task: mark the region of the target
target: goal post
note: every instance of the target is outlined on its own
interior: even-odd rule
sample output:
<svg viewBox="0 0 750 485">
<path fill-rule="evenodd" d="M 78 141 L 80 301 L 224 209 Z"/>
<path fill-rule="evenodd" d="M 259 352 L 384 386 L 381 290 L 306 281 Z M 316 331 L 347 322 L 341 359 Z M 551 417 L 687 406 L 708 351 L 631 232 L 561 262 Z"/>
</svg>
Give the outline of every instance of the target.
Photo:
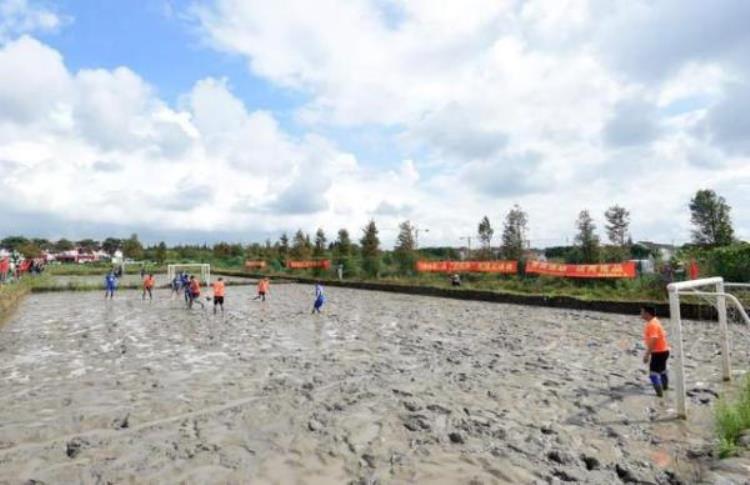
<svg viewBox="0 0 750 485">
<path fill-rule="evenodd" d="M 201 282 L 206 285 L 210 284 L 211 273 L 210 264 L 201 264 L 197 263 L 195 264 L 171 264 L 167 266 L 167 273 L 168 281 L 171 283 L 178 271 L 185 270 L 194 270 L 199 269 Z"/>
<path fill-rule="evenodd" d="M 722 376 L 725 381 L 731 381 L 731 362 L 727 316 L 727 299 L 731 302 L 746 324 L 750 325 L 750 320 L 741 302 L 734 295 L 725 292 L 727 287 L 746 287 L 750 288 L 750 284 L 732 283 L 725 283 L 722 277 L 707 278 L 673 283 L 668 285 L 670 313 L 670 322 L 673 328 L 674 336 L 674 347 L 676 364 L 675 369 L 675 387 L 677 402 L 677 413 L 680 418 L 687 419 L 687 409 L 684 372 L 684 354 L 680 305 L 680 295 L 689 295 L 702 297 L 715 298 L 720 334 L 720 339 L 722 362 Z M 708 292 L 706 288 L 713 290 Z"/>
</svg>

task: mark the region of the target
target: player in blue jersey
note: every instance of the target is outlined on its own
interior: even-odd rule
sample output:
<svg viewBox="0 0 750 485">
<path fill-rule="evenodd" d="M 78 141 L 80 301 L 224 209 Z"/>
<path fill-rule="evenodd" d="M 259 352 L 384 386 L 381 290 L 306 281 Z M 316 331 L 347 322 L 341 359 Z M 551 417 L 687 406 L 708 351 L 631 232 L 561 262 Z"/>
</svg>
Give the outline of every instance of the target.
<svg viewBox="0 0 750 485">
<path fill-rule="evenodd" d="M 114 271 L 110 271 L 105 277 L 105 300 L 108 296 L 111 299 L 113 299 L 116 289 L 118 280 L 115 275 Z"/>
</svg>

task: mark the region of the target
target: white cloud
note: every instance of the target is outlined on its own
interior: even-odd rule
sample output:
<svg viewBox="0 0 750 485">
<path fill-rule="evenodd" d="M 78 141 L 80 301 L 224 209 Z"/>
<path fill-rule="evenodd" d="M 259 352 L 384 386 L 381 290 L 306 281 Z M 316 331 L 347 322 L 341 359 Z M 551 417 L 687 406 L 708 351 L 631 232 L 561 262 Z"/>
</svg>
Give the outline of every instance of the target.
<svg viewBox="0 0 750 485">
<path fill-rule="evenodd" d="M 0 43 L 19 34 L 38 32 L 53 32 L 70 20 L 61 16 L 51 10 L 40 6 L 36 6 L 34 2 L 30 2 L 27 0 L 0 0 Z"/>
<path fill-rule="evenodd" d="M 0 120 L 13 120 L 20 123 L 39 121 L 50 115 L 59 107 L 58 103 L 68 95 L 71 88 L 71 79 L 58 52 L 30 37 L 24 36 L 3 47 L 0 43 Z"/>
<path fill-rule="evenodd" d="M 159 97 L 156 89 L 131 68 L 67 70 L 60 53 L 28 36 L 3 43 L 0 30 L 0 161 L 12 211 L 27 210 L 80 221 L 147 225 L 169 231 L 199 230 L 264 233 L 284 230 L 347 227 L 355 233 L 371 217 L 377 217 L 386 244 L 393 239 L 399 220 L 406 217 L 430 231 L 423 243 L 458 244 L 460 236 L 475 233 L 478 220 L 486 213 L 499 228 L 503 214 L 516 202 L 529 210 L 533 242 L 557 245 L 571 239 L 577 211 L 587 207 L 598 220 L 608 205 L 618 203 L 632 209 L 634 238 L 685 240 L 689 235 L 686 203 L 694 190 L 713 185 L 725 187 L 733 173 L 746 173 L 748 148 L 742 136 L 747 119 L 730 108 L 745 105 L 748 80 L 747 31 L 739 20 L 748 8 L 737 0 L 722 0 L 714 7 L 674 0 L 613 3 L 601 0 L 483 0 L 434 2 L 426 0 L 322 0 L 313 7 L 301 0 L 218 0 L 192 9 L 204 41 L 215 49 L 244 57 L 252 73 L 305 99 L 292 113 L 298 123 L 293 133 L 276 112 L 250 109 L 232 91 L 243 79 L 203 78 L 172 105 Z M 380 161 L 367 163 L 368 154 L 351 153 L 320 133 L 348 142 L 343 133 L 376 133 Z M 747 209 L 750 202 L 736 190 L 730 202 Z M 660 45 L 665 28 L 671 41 Z"/>
<path fill-rule="evenodd" d="M 58 52 L 32 38 L 23 37 L 0 48 L 0 73 L 4 73 L 0 98 L 0 158 L 3 162 L 4 211 L 49 214 L 70 220 L 140 226 L 153 224 L 165 230 L 242 230 L 252 224 L 265 230 L 275 230 L 288 214 L 313 214 L 328 209 L 328 188 L 357 170 L 357 159 L 318 135 L 292 136 L 284 132 L 270 112 L 248 110 L 232 93 L 226 81 L 208 78 L 199 81 L 182 98 L 178 108 L 170 108 L 147 82 L 126 67 L 68 72 Z"/>
<path fill-rule="evenodd" d="M 638 1 L 614 4 L 603 0 L 452 2 L 356 0 L 351 2 L 324 1 L 305 9 L 302 1 L 288 0 L 268 4 L 260 1 L 220 0 L 194 11 L 209 45 L 247 58 L 250 70 L 270 82 L 310 96 L 298 112 L 299 119 L 313 127 L 343 126 L 366 131 L 370 125 L 389 126 L 399 131 L 396 139 L 429 175 L 414 183 L 408 198 L 397 192 L 396 200 L 371 199 L 372 209 L 381 213 L 398 213 L 393 208 L 414 206 L 414 217 L 441 228 L 430 233 L 436 237 L 454 238 L 458 224 L 473 231 L 474 219 L 487 212 L 488 205 L 499 213 L 516 201 L 531 209 L 536 234 L 571 234 L 576 213 L 585 206 L 599 214 L 615 198 L 636 208 L 643 218 L 634 218 L 634 232 L 657 230 L 648 236 L 686 239 L 688 232 L 684 224 L 688 195 L 708 181 L 717 181 L 743 158 L 723 158 L 717 147 L 733 148 L 736 155 L 740 146 L 735 133 L 744 126 L 744 120 L 722 108 L 744 98 L 728 82 L 746 81 L 748 73 L 742 61 L 747 1 L 721 0 L 717 5 Z M 646 179 L 654 190 L 637 190 Z M 733 128 L 729 119 L 741 119 Z"/>
</svg>

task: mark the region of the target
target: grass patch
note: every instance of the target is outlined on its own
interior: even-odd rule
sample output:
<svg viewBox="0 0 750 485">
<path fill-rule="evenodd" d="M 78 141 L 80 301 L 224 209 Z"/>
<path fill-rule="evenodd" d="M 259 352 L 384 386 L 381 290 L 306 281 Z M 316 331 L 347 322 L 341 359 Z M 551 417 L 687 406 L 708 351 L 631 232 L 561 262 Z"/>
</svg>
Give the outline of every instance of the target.
<svg viewBox="0 0 750 485">
<path fill-rule="evenodd" d="M 82 264 L 69 263 L 65 264 L 50 264 L 46 266 L 44 274 L 62 276 L 105 276 L 114 266 L 109 263 L 90 263 Z M 126 265 L 125 270 L 125 274 L 139 274 L 141 270 L 141 265 Z M 156 273 L 160 272 L 155 265 L 146 265 L 146 271 Z"/>
<path fill-rule="evenodd" d="M 0 285 L 0 324 L 2 324 L 11 314 L 23 297 L 33 290 L 36 285 L 43 284 L 50 280 L 46 277 L 40 276 L 27 277 L 13 283 L 7 283 Z"/>
<path fill-rule="evenodd" d="M 739 450 L 739 446 L 738 441 L 743 431 L 750 430 L 750 374 L 744 380 L 737 395 L 732 399 L 728 399 L 724 397 L 718 402 L 715 411 L 715 424 L 719 442 L 718 455 L 722 458 L 736 455 Z"/>
</svg>

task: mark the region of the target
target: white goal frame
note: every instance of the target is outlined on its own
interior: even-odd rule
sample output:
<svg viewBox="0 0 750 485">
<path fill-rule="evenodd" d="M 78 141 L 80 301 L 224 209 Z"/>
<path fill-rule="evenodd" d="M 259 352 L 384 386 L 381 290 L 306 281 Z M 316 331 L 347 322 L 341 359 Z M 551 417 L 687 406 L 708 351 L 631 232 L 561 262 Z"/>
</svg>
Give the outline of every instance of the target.
<svg viewBox="0 0 750 485">
<path fill-rule="evenodd" d="M 722 363 L 722 374 L 724 381 L 731 381 L 731 364 L 727 320 L 727 299 L 731 302 L 736 308 L 746 324 L 750 325 L 750 319 L 740 301 L 730 293 L 726 293 L 726 287 L 743 287 L 750 288 L 750 284 L 740 283 L 725 283 L 722 277 L 713 277 L 668 284 L 667 289 L 669 294 L 670 320 L 674 333 L 674 345 L 676 365 L 675 370 L 676 377 L 675 386 L 678 418 L 687 419 L 687 409 L 684 374 L 684 360 L 682 330 L 682 322 L 680 310 L 680 295 L 689 295 L 705 297 L 715 297 L 720 332 Z M 712 287 L 713 291 L 701 291 L 700 288 Z"/>
<path fill-rule="evenodd" d="M 123 276 L 126 274 L 126 267 L 129 266 L 134 266 L 139 265 L 145 268 L 148 262 L 144 261 L 127 261 L 124 257 L 123 260 L 118 264 L 121 269 Z"/>
<path fill-rule="evenodd" d="M 210 264 L 202 264 L 196 263 L 194 264 L 171 264 L 167 266 L 167 274 L 168 282 L 172 282 L 176 274 L 177 270 L 181 269 L 194 268 L 200 268 L 201 273 L 201 277 L 205 286 L 210 284 L 211 273 Z"/>
</svg>

